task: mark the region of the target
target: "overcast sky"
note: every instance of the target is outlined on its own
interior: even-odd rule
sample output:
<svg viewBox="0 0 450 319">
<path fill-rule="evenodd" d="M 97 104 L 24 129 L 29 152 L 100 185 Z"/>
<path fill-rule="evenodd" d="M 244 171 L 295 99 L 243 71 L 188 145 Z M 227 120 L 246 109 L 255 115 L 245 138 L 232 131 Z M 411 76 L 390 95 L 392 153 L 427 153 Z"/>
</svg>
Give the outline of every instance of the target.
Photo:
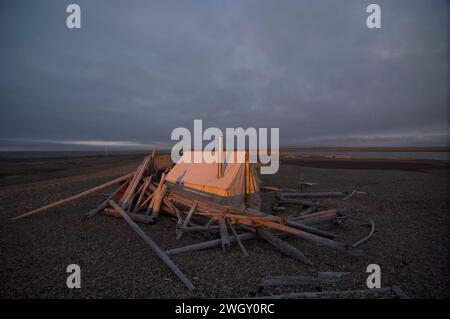
<svg viewBox="0 0 450 319">
<path fill-rule="evenodd" d="M 436 0 L 350 1 L 205 0 L 149 1 L 35 1 L 5 0 L 0 2 L 0 147 L 94 144 L 99 145 L 169 144 L 171 130 L 180 126 L 192 128 L 194 119 L 203 119 L 205 127 L 279 127 L 282 146 L 354 146 L 449 145 L 449 2 Z M 72 31 L 66 27 L 66 6 L 73 2 L 80 5 L 82 29 Z M 366 8 L 371 2 L 381 5 L 381 29 L 368 29 Z"/>
</svg>

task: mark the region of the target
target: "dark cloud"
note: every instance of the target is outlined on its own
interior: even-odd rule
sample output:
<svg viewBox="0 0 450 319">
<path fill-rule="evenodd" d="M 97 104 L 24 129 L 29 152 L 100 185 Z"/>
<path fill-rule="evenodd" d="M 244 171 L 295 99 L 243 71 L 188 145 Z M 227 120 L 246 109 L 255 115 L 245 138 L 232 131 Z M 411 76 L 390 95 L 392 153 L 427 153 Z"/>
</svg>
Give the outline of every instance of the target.
<svg viewBox="0 0 450 319">
<path fill-rule="evenodd" d="M 368 144 L 393 145 L 416 144 L 431 145 L 448 143 L 449 73 L 448 53 L 449 25 L 449 6 L 447 1 L 377 1 L 382 10 L 382 30 L 370 30 L 365 26 L 367 1 L 354 0 L 338 1 L 193 1 L 75 1 L 82 7 L 82 30 L 68 30 L 65 25 L 65 1 L 3 1 L 0 5 L 0 145 L 12 141 L 129 141 L 146 144 L 169 142 L 172 129 L 179 126 L 192 127 L 194 119 L 204 119 L 204 126 L 231 127 L 279 127 L 282 145 L 341 145 Z"/>
</svg>

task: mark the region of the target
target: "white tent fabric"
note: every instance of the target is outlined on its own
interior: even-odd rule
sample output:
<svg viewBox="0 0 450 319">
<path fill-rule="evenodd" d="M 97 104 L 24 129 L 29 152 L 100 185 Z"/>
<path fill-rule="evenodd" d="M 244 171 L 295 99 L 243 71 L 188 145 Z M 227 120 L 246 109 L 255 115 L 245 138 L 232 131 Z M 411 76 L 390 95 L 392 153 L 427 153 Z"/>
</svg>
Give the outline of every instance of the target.
<svg viewBox="0 0 450 319">
<path fill-rule="evenodd" d="M 248 185 L 246 194 L 246 163 L 223 163 L 222 168 L 222 177 L 218 178 L 218 163 L 190 163 L 180 162 L 172 168 L 166 177 L 166 181 L 174 186 L 187 190 L 196 191 L 216 198 L 213 200 L 226 204 L 230 204 L 236 206 L 244 206 L 246 201 L 248 206 L 254 208 L 259 208 L 260 204 L 260 180 L 256 171 L 251 162 L 247 167 L 249 171 Z M 236 158 L 242 154 L 230 154 Z M 240 158 L 245 159 L 245 155 Z M 182 156 L 186 159 L 186 154 Z"/>
</svg>

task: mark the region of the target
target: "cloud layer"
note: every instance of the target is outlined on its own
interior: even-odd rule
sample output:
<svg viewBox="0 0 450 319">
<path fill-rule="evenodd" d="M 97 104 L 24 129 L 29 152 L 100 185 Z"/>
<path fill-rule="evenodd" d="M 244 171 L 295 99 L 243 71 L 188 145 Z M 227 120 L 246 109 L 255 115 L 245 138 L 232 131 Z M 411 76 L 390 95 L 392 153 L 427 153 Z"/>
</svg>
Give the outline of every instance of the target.
<svg viewBox="0 0 450 319">
<path fill-rule="evenodd" d="M 77 1 L 82 10 L 82 30 L 68 30 L 65 25 L 65 3 L 60 1 L 9 1 L 0 3 L 0 137 L 3 144 L 16 140 L 89 141 L 129 141 L 140 144 L 168 144 L 172 129 L 181 126 L 192 128 L 194 119 L 202 119 L 205 126 L 228 127 L 280 127 L 281 145 L 347 145 L 448 145 L 449 73 L 448 51 L 449 27 L 449 4 L 445 1 L 376 1 L 381 6 L 382 30 L 370 30 L 365 26 L 367 1 L 354 0 L 338 1 L 256 1 L 107 1 Z"/>
</svg>

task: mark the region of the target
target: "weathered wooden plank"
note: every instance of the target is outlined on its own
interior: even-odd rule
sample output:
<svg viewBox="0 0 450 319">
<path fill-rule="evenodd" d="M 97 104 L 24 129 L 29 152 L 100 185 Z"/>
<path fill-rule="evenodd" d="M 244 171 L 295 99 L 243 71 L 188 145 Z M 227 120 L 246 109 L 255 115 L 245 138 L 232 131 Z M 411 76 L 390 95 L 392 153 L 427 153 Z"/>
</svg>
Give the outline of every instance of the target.
<svg viewBox="0 0 450 319">
<path fill-rule="evenodd" d="M 183 247 L 176 248 L 165 251 L 167 255 L 171 256 L 184 253 L 191 252 L 195 251 L 204 250 L 221 246 L 223 240 L 219 239 L 214 239 L 216 240 L 212 240 L 191 245 Z M 249 239 L 257 238 L 257 234 L 250 232 L 246 233 L 240 234 L 238 236 L 241 241 Z M 232 242 L 236 240 L 235 236 L 230 236 L 230 242 Z"/>
</svg>

